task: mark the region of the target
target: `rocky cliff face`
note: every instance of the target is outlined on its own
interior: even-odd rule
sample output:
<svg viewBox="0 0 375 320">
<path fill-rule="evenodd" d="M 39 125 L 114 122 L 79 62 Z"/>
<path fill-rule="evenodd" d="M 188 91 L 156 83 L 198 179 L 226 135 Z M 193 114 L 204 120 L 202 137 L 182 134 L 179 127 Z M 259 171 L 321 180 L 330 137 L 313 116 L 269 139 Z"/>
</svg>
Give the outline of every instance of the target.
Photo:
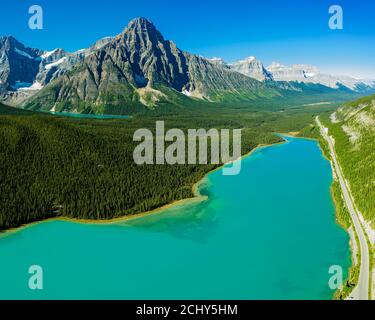
<svg viewBox="0 0 375 320">
<path fill-rule="evenodd" d="M 267 69 L 271 74 L 276 81 L 303 81 L 314 76 L 320 72 L 316 67 L 307 65 L 299 65 L 285 66 L 277 62 L 273 62 Z"/>
<path fill-rule="evenodd" d="M 317 67 L 309 65 L 299 64 L 290 66 L 286 66 L 276 62 L 273 62 L 267 69 L 276 81 L 294 81 L 308 83 L 320 84 L 331 88 L 338 89 L 344 87 L 351 90 L 359 92 L 364 92 L 373 90 L 375 87 L 374 81 L 359 80 L 348 76 L 338 76 L 321 73 Z"/>
<path fill-rule="evenodd" d="M 261 61 L 258 60 L 254 57 L 249 57 L 249 58 L 230 64 L 229 67 L 233 70 L 252 78 L 256 79 L 260 81 L 271 80 L 273 80 L 273 77 L 271 73 L 266 70 Z"/>
<path fill-rule="evenodd" d="M 81 64 L 70 72 L 59 76 L 57 80 L 53 82 L 38 94 L 28 103 L 26 107 L 59 110 L 63 107 L 82 112 L 83 105 L 88 106 L 96 112 L 103 112 L 103 107 L 108 104 L 112 105 L 141 103 L 147 107 L 149 106 L 144 97 L 154 102 L 161 98 L 168 100 L 166 95 L 158 90 L 164 87 L 173 89 L 188 96 L 210 100 L 214 100 L 224 93 L 238 94 L 238 90 L 252 92 L 255 97 L 257 90 L 268 91 L 264 84 L 233 71 L 224 66 L 213 63 L 204 58 L 181 51 L 172 41 L 165 40 L 161 34 L 149 20 L 142 18 L 138 18 L 131 21 L 122 33 L 108 41 L 98 48 L 85 53 Z M 269 94 L 276 94 L 273 89 L 269 89 Z"/>
<path fill-rule="evenodd" d="M 160 105 L 170 104 L 175 105 L 177 101 L 192 102 L 191 98 L 225 102 L 247 101 L 284 95 L 289 97 L 295 93 L 303 94 L 307 90 L 307 94 L 317 94 L 328 89 L 350 90 L 368 90 L 372 86 L 363 84 L 349 77 L 338 79 L 329 75 L 323 75 L 314 67 L 302 65 L 287 67 L 275 63 L 267 70 L 260 61 L 253 57 L 228 65 L 220 58 L 208 59 L 182 51 L 172 41 L 166 40 L 148 19 L 138 18 L 131 21 L 121 34 L 101 39 L 88 49 L 83 49 L 70 54 L 62 49 L 56 49 L 50 52 L 27 48 L 12 37 L 0 38 L 0 100 L 5 100 L 10 103 L 32 109 L 41 110 L 110 113 L 124 113 L 142 108 L 154 108 Z M 329 92 L 335 94 L 334 90 Z"/>
<path fill-rule="evenodd" d="M 39 67 L 41 60 L 42 51 L 35 49 L 25 47 L 25 46 L 12 37 L 0 37 L 0 85 L 7 90 L 15 90 L 20 86 L 27 83 L 33 83 L 36 76 L 39 71 Z"/>
<path fill-rule="evenodd" d="M 87 49 L 80 50 L 73 53 L 66 52 L 65 50 L 58 48 L 52 51 L 44 51 L 25 47 L 25 46 L 12 37 L 2 37 L 0 40 L 0 100 L 16 105 L 23 102 L 41 90 L 45 86 L 54 80 L 69 72 L 78 65 L 82 64 L 85 58 L 104 46 L 113 39 L 110 37 L 98 40 L 94 45 Z"/>
<path fill-rule="evenodd" d="M 58 76 L 56 72 L 61 62 L 65 60 L 68 53 L 61 49 L 57 49 L 50 52 L 40 50 L 26 47 L 21 43 L 12 37 L 2 37 L 0 40 L 0 96 L 2 100 L 7 100 L 7 102 L 16 103 L 26 99 L 40 90 L 45 85 Z"/>
<path fill-rule="evenodd" d="M 208 59 L 211 63 L 216 65 L 225 67 L 229 68 L 229 67 L 223 59 L 221 58 L 219 58 L 216 57 Z"/>
</svg>

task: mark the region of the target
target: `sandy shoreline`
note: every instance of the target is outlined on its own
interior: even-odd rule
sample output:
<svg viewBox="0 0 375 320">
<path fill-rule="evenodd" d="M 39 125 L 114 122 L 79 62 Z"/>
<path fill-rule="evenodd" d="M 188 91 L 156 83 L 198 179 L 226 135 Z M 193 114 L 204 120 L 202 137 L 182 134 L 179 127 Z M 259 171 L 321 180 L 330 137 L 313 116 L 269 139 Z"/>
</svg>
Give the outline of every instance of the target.
<svg viewBox="0 0 375 320">
<path fill-rule="evenodd" d="M 220 170 L 225 166 L 236 161 L 241 161 L 252 154 L 259 149 L 285 143 L 286 140 L 272 144 L 260 144 L 242 156 L 237 160 L 226 163 L 206 173 L 202 179 L 192 185 L 193 197 L 179 200 L 172 201 L 172 202 L 155 209 L 148 211 L 111 219 L 98 219 L 100 220 L 83 219 L 64 217 L 56 217 L 29 223 L 19 227 L 13 228 L 0 232 L 0 239 L 39 224 L 47 223 L 57 221 L 61 221 L 82 224 L 86 224 L 99 225 L 97 224 L 106 225 L 115 224 L 145 217 L 161 213 L 169 208 L 190 203 L 206 201 L 209 197 L 201 195 L 199 188 L 206 180 L 209 175 L 214 172 Z M 281 134 L 287 136 L 290 134 Z"/>
<path fill-rule="evenodd" d="M 166 210 L 177 206 L 181 206 L 186 204 L 197 203 L 208 200 L 208 196 L 205 196 L 200 193 L 200 187 L 206 182 L 209 175 L 221 169 L 226 165 L 246 158 L 258 150 L 264 148 L 283 144 L 288 141 L 284 139 L 282 141 L 271 144 L 260 144 L 242 156 L 240 159 L 226 163 L 206 173 L 202 179 L 192 185 L 192 189 L 194 197 L 185 199 L 172 201 L 172 202 L 155 209 L 148 211 L 125 216 L 106 220 L 96 220 L 61 217 L 52 218 L 34 222 L 15 228 L 0 232 L 0 239 L 36 225 L 39 224 L 57 221 L 61 221 L 80 224 L 103 225 L 108 225 L 122 223 L 133 220 L 142 218 L 153 215 L 162 213 Z M 319 142 L 318 139 L 302 137 L 298 137 L 298 132 L 290 132 L 286 133 L 280 133 L 281 136 L 299 139 L 316 141 L 324 157 L 331 162 L 325 155 L 324 151 Z M 353 258 L 353 255 L 356 250 L 354 243 L 350 240 L 350 245 L 352 253 L 352 260 L 353 264 L 356 264 Z M 345 230 L 350 234 L 350 230 L 343 228 Z M 332 192 L 331 194 L 333 203 L 334 202 Z M 373 271 L 375 276 L 375 268 Z M 342 227 L 342 224 L 337 223 Z"/>
</svg>

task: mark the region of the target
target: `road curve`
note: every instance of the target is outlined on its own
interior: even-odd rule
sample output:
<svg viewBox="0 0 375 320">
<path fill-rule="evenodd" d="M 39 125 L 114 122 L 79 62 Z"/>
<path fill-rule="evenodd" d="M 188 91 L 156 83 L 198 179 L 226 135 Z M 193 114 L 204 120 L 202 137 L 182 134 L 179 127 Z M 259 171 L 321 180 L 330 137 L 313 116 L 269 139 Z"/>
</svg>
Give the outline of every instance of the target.
<svg viewBox="0 0 375 320">
<path fill-rule="evenodd" d="M 323 126 L 318 117 L 316 117 L 316 122 L 320 128 L 321 133 L 324 138 L 328 143 L 329 147 L 335 170 L 337 174 L 342 191 L 345 201 L 353 222 L 354 227 L 359 239 L 360 244 L 361 258 L 361 264 L 360 269 L 359 280 L 357 285 L 349 296 L 348 300 L 369 300 L 370 265 L 369 250 L 367 240 L 363 229 L 359 219 L 358 214 L 353 203 L 350 193 L 345 180 L 343 176 L 342 171 L 336 156 L 335 151 L 334 144 L 331 138 L 328 134 L 328 129 Z"/>
</svg>

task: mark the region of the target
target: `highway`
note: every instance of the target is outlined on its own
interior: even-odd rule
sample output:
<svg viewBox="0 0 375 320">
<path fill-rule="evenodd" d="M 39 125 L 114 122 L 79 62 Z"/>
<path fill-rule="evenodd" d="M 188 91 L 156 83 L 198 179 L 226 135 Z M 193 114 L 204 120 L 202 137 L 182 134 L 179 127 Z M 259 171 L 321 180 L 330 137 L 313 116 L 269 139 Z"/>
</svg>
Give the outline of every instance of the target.
<svg viewBox="0 0 375 320">
<path fill-rule="evenodd" d="M 354 205 L 346 180 L 345 180 L 335 152 L 334 143 L 328 133 L 328 129 L 323 126 L 318 117 L 316 117 L 316 121 L 320 128 L 322 135 L 328 143 L 335 170 L 337 174 L 344 198 L 352 219 L 354 227 L 359 239 L 360 244 L 361 260 L 359 279 L 358 283 L 348 298 L 350 300 L 369 300 L 370 265 L 369 249 L 365 233 Z"/>
</svg>

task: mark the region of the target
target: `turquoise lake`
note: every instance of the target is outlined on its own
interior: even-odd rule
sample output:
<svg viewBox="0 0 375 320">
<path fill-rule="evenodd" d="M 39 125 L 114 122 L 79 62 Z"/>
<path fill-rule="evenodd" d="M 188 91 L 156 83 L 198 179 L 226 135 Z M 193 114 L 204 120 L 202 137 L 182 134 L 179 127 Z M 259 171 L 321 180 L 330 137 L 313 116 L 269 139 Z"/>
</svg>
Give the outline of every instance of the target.
<svg viewBox="0 0 375 320">
<path fill-rule="evenodd" d="M 349 235 L 335 222 L 334 208 L 330 193 L 332 174 L 329 162 L 324 158 L 316 142 L 302 139 L 288 138 L 286 143 L 258 149 L 242 161 L 242 170 L 239 176 L 223 176 L 221 169 L 209 174 L 201 186 L 201 193 L 209 196 L 208 200 L 199 202 L 195 201 L 174 206 L 159 213 L 125 222 L 101 225 L 85 224 L 60 221 L 51 221 L 31 226 L 14 233 L 0 235 L 0 299 L 331 299 L 334 292 L 328 286 L 330 265 L 341 265 L 346 276 L 350 263 Z M 44 290 L 34 292 L 28 288 L 28 270 L 31 265 L 42 265 L 44 276 Z"/>
</svg>

